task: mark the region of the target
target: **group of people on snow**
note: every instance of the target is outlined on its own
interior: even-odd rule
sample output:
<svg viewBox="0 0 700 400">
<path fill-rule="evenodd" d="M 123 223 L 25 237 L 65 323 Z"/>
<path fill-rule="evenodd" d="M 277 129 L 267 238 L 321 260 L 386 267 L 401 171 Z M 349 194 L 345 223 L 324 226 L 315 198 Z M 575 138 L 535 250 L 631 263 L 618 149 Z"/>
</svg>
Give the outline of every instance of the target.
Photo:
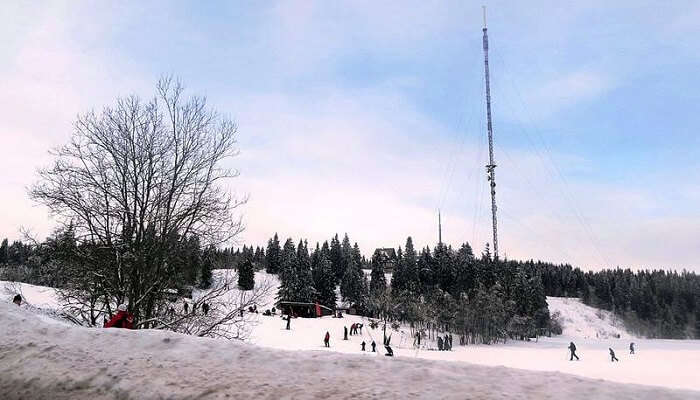
<svg viewBox="0 0 700 400">
<path fill-rule="evenodd" d="M 570 351 L 570 361 L 574 361 L 573 360 L 575 357 L 577 361 L 580 360 L 577 354 L 576 353 L 576 345 L 572 342 L 570 342 L 570 344 L 568 348 Z M 611 348 L 609 348 L 609 354 L 611 358 L 611 362 L 619 362 L 619 360 L 616 356 L 614 350 Z M 635 354 L 635 343 L 631 342 L 629 346 L 630 354 Z"/>
<path fill-rule="evenodd" d="M 438 351 L 451 351 L 452 347 L 452 336 L 451 334 L 447 334 L 443 337 L 439 336 L 437 338 Z"/>
<path fill-rule="evenodd" d="M 353 335 L 362 334 L 362 330 L 363 324 L 359 323 L 353 323 L 350 327 L 350 335 Z"/>
<path fill-rule="evenodd" d="M 202 304 L 202 310 L 205 316 L 207 316 L 210 309 L 210 305 L 208 303 L 204 302 Z M 189 312 L 189 304 L 186 300 L 183 305 L 184 314 L 188 314 Z M 193 303 L 192 308 L 192 313 L 193 315 L 196 311 L 197 307 L 197 303 Z M 170 313 L 174 315 L 174 310 L 171 306 Z"/>
</svg>

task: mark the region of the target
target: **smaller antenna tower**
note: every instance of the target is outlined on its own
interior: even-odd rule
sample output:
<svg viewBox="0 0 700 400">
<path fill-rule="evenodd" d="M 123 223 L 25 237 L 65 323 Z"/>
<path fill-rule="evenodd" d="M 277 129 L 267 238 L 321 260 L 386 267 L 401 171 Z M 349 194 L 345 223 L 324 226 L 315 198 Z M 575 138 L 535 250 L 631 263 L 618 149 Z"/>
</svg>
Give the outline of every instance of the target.
<svg viewBox="0 0 700 400">
<path fill-rule="evenodd" d="M 441 214 L 439 209 L 438 211 L 438 219 L 439 237 L 439 242 L 438 242 L 441 246 L 442 242 L 441 227 Z"/>
</svg>

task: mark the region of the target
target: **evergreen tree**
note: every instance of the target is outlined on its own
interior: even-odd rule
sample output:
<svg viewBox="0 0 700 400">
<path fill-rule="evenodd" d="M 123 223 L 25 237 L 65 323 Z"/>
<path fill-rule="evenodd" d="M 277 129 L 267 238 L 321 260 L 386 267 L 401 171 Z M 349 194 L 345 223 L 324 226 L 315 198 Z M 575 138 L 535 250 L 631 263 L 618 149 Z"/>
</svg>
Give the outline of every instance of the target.
<svg viewBox="0 0 700 400">
<path fill-rule="evenodd" d="M 293 297 L 294 301 L 307 302 L 313 302 L 316 297 L 316 292 L 314 288 L 314 283 L 311 270 L 311 261 L 309 256 L 306 242 L 300 242 L 297 248 L 296 261 L 296 267 L 297 283 Z"/>
<path fill-rule="evenodd" d="M 390 284 L 391 288 L 394 293 L 398 293 L 407 290 L 406 277 L 406 267 L 402 249 L 400 246 L 397 252 L 397 259 L 396 264 L 393 271 Z"/>
<path fill-rule="evenodd" d="M 266 271 L 271 274 L 275 274 L 279 273 L 281 266 L 281 252 L 280 245 L 277 233 L 275 233 L 274 237 L 268 241 L 267 251 L 265 255 L 266 265 Z"/>
<path fill-rule="evenodd" d="M 296 248 L 291 238 L 288 238 L 285 243 L 281 253 L 281 261 L 279 273 L 280 285 L 278 292 L 278 299 L 292 302 L 296 295 L 296 289 L 299 287 L 296 264 Z"/>
<path fill-rule="evenodd" d="M 373 297 L 378 296 L 385 292 L 387 287 L 386 282 L 384 267 L 385 261 L 383 258 L 382 253 L 377 249 L 374 253 L 371 260 L 370 292 Z"/>
<path fill-rule="evenodd" d="M 8 243 L 8 239 L 6 238 L 2 240 L 2 244 L 0 246 L 0 264 L 7 264 L 8 262 L 8 250 L 9 248 Z"/>
<path fill-rule="evenodd" d="M 332 238 L 330 245 L 330 259 L 336 282 L 340 282 L 343 277 L 344 273 L 341 245 L 337 234 Z"/>
<path fill-rule="evenodd" d="M 454 293 L 456 273 L 452 255 L 452 250 L 447 247 L 443 243 L 439 243 L 435 249 L 434 256 L 435 260 L 433 266 L 435 269 L 433 274 L 435 278 L 435 284 L 442 290 L 450 293 Z"/>
<path fill-rule="evenodd" d="M 457 252 L 455 258 L 455 293 L 470 293 L 476 286 L 475 258 L 471 247 L 468 243 L 464 243 Z"/>
<path fill-rule="evenodd" d="M 335 278 L 333 272 L 331 263 L 327 252 L 328 248 L 327 243 L 324 243 L 324 247 L 326 248 L 326 252 L 317 248 L 312 257 L 314 287 L 317 294 L 317 301 L 321 304 L 331 308 L 335 308 L 336 301 L 335 282 Z"/>
<path fill-rule="evenodd" d="M 255 273 L 253 264 L 250 260 L 246 260 L 239 264 L 238 273 L 238 285 L 241 290 L 252 290 L 254 287 L 254 275 Z"/>
<path fill-rule="evenodd" d="M 341 283 L 341 294 L 344 300 L 361 309 L 365 309 L 367 298 L 367 280 L 359 265 L 355 261 L 352 257 L 350 264 L 346 270 Z"/>
<path fill-rule="evenodd" d="M 353 247 L 352 247 L 347 233 L 345 233 L 344 237 L 341 244 L 341 252 L 340 275 L 342 276 L 344 272 L 348 267 L 350 263 L 353 256 Z"/>
<path fill-rule="evenodd" d="M 435 269 L 434 264 L 434 259 L 428 246 L 422 250 L 417 263 L 419 280 L 420 282 L 420 293 L 425 294 L 433 290 L 435 283 L 435 278 L 434 273 Z"/>
</svg>

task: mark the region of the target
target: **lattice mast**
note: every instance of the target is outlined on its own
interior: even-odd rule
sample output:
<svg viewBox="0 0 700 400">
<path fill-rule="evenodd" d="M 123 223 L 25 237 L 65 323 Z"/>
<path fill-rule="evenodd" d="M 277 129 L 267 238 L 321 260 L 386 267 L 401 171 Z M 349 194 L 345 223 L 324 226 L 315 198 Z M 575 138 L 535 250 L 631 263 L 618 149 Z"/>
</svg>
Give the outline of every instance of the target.
<svg viewBox="0 0 700 400">
<path fill-rule="evenodd" d="M 495 171 L 496 165 L 494 160 L 493 143 L 493 135 L 491 111 L 491 100 L 489 74 L 488 49 L 488 41 L 486 21 L 486 8 L 484 5 L 483 10 L 484 25 L 483 28 L 483 42 L 484 58 L 485 78 L 486 100 L 487 122 L 487 127 L 489 147 L 489 163 L 486 167 L 487 173 L 487 178 L 490 184 L 491 198 L 492 221 L 493 235 L 493 243 L 494 259 L 498 258 L 497 216 L 496 195 L 495 189 L 496 185 L 495 178 Z"/>
</svg>

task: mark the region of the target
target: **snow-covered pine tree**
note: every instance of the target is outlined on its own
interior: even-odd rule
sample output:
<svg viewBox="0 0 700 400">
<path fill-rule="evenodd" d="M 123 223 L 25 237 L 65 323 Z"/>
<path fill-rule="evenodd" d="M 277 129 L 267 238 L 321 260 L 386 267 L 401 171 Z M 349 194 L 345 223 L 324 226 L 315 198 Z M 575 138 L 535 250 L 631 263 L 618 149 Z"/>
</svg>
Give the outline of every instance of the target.
<svg viewBox="0 0 700 400">
<path fill-rule="evenodd" d="M 295 292 L 292 297 L 294 301 L 307 302 L 311 302 L 315 300 L 316 296 L 316 292 L 314 288 L 314 284 L 311 271 L 311 261 L 309 256 L 306 242 L 300 242 L 297 248 L 296 261 L 296 270 L 297 280 L 295 290 Z"/>
<path fill-rule="evenodd" d="M 353 256 L 353 248 L 351 244 L 347 233 L 345 233 L 344 237 L 341 244 L 341 257 L 340 270 L 341 276 L 348 267 L 350 263 L 350 261 Z"/>
<path fill-rule="evenodd" d="M 288 238 L 285 243 L 281 253 L 281 260 L 279 273 L 280 285 L 278 292 L 278 299 L 282 300 L 291 301 L 295 298 L 296 289 L 298 286 L 298 280 L 296 264 L 296 248 L 291 238 Z"/>
<path fill-rule="evenodd" d="M 398 293 L 406 290 L 406 271 L 402 248 L 400 246 L 397 251 L 397 261 L 393 271 L 390 283 L 390 287 L 394 293 Z"/>
<path fill-rule="evenodd" d="M 439 288 L 446 292 L 454 293 L 455 281 L 456 274 L 454 270 L 454 264 L 452 255 L 453 251 L 443 243 L 439 243 L 435 249 L 434 254 L 434 263 L 433 263 L 435 283 Z"/>
<path fill-rule="evenodd" d="M 317 299 L 319 303 L 328 307 L 334 308 L 336 303 L 335 280 L 330 260 L 328 256 L 328 248 L 327 243 L 324 243 L 324 247 L 326 251 L 317 247 L 312 257 L 312 275 L 317 295 Z"/>
<path fill-rule="evenodd" d="M 350 264 L 346 270 L 340 285 L 341 293 L 344 300 L 360 308 L 365 308 L 368 289 L 366 279 L 360 267 L 353 257 Z"/>
<path fill-rule="evenodd" d="M 387 286 L 386 281 L 384 267 L 384 261 L 383 256 L 379 249 L 376 249 L 372 257 L 371 262 L 370 291 L 371 296 L 377 296 L 385 292 Z"/>
<path fill-rule="evenodd" d="M 344 274 L 342 263 L 342 252 L 340 242 L 337 234 L 331 239 L 330 248 L 330 259 L 336 282 L 340 282 Z"/>
<path fill-rule="evenodd" d="M 280 268 L 281 264 L 281 252 L 279 240 L 277 233 L 275 233 L 274 237 L 268 241 L 267 250 L 265 254 L 266 271 L 271 274 L 279 273 Z"/>
</svg>

